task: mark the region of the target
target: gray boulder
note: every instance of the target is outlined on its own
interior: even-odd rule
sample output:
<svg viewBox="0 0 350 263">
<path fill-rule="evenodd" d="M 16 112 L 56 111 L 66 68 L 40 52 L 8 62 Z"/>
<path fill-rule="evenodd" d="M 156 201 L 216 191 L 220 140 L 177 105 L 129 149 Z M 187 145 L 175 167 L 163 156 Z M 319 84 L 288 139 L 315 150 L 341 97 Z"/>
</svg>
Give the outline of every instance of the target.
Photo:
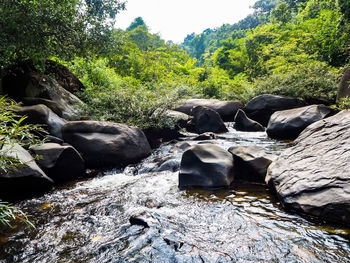
<svg viewBox="0 0 350 263">
<path fill-rule="evenodd" d="M 66 144 L 62 145 L 55 143 L 46 143 L 32 149 L 34 153 L 43 157 L 37 161 L 38 165 L 45 171 L 48 176 L 54 180 L 54 182 L 62 182 L 76 179 L 84 175 L 85 168 L 85 164 L 83 159 L 79 153 L 71 146 Z"/>
<path fill-rule="evenodd" d="M 255 121 L 248 118 L 244 112 L 240 108 L 235 115 L 234 124 L 234 128 L 238 131 L 254 132 L 265 131 L 265 129 L 262 125 Z"/>
<path fill-rule="evenodd" d="M 220 188 L 225 188 L 230 186 L 234 179 L 233 167 L 234 167 L 233 155 L 218 146 L 211 144 L 198 144 L 191 147 L 187 150 L 183 154 L 180 166 L 179 179 L 179 188 L 184 189 L 203 188 L 207 189 Z"/>
<path fill-rule="evenodd" d="M 74 95 L 63 88 L 57 83 L 57 81 L 48 76 L 32 73 L 28 82 L 25 88 L 25 98 L 40 98 L 50 100 L 56 103 L 62 112 L 62 118 L 69 120 L 75 120 L 80 118 L 81 112 L 79 106 L 83 104 L 81 100 Z"/>
<path fill-rule="evenodd" d="M 296 145 L 286 150 L 270 165 L 266 178 L 266 182 L 272 186 L 276 191 L 283 205 L 288 209 L 313 216 L 318 217 L 319 219 L 338 222 L 345 224 L 350 225 L 350 177 L 349 173 L 350 169 L 350 111 L 342 111 L 336 115 L 319 121 L 307 127 L 296 140 Z"/>
<path fill-rule="evenodd" d="M 86 162 L 87 167 L 92 168 L 117 167 L 124 166 L 136 162 L 150 154 L 151 150 L 150 146 L 145 135 L 139 128 L 127 126 L 128 125 L 114 123 L 93 121 L 72 121 L 63 126 L 62 131 L 64 141 L 72 145 L 82 156 Z"/>
<path fill-rule="evenodd" d="M 215 99 L 188 99 L 190 100 L 185 100 L 181 106 L 174 110 L 182 112 L 188 115 L 193 115 L 192 110 L 197 106 L 201 106 L 210 108 L 215 111 L 219 113 L 220 117 L 225 121 L 233 121 L 233 119 L 238 109 L 243 108 L 243 103 L 239 101 L 222 101 Z"/>
<path fill-rule="evenodd" d="M 47 99 L 39 98 L 30 98 L 26 97 L 21 100 L 23 106 L 33 106 L 38 104 L 42 104 L 48 107 L 49 108 L 60 117 L 62 117 L 62 110 L 60 106 L 55 102 Z"/>
<path fill-rule="evenodd" d="M 273 155 L 266 153 L 263 148 L 255 146 L 237 146 L 231 147 L 228 151 L 232 154 L 234 158 L 235 168 L 235 180 L 249 181 L 250 182 L 265 183 L 265 179 L 268 167 L 276 157 Z"/>
<path fill-rule="evenodd" d="M 350 66 L 344 73 L 340 82 L 340 83 L 337 96 L 337 100 L 339 100 L 342 98 L 350 97 Z"/>
<path fill-rule="evenodd" d="M 28 116 L 25 120 L 26 123 L 37 124 L 41 124 L 45 125 L 44 128 L 48 128 L 47 129 L 50 134 L 59 138 L 62 138 L 62 134 L 61 130 L 63 125 L 66 124 L 66 121 L 57 115 L 46 106 L 42 104 L 31 106 L 16 107 L 16 113 L 21 116 Z"/>
<path fill-rule="evenodd" d="M 254 98 L 248 102 L 244 109 L 244 111 L 249 118 L 261 124 L 266 127 L 269 121 L 270 117 L 274 112 L 284 110 L 302 107 L 307 105 L 305 102 L 299 99 L 281 96 L 265 94 L 266 95 L 261 95 Z"/>
<path fill-rule="evenodd" d="M 219 114 L 215 111 L 209 108 L 200 106 L 196 106 L 193 110 L 193 117 L 194 115 L 193 121 L 196 131 L 200 134 L 207 132 L 221 133 L 226 132 L 228 131 L 226 127 Z"/>
<path fill-rule="evenodd" d="M 36 194 L 45 191 L 49 190 L 52 186 L 53 182 L 39 167 L 34 160 L 30 153 L 22 147 L 16 143 L 5 143 L 0 150 L 0 154 L 8 157 L 17 159 L 21 164 L 20 166 L 15 169 L 7 171 L 0 169 L 0 196 L 3 198 L 12 198 L 19 199 L 28 195 Z"/>
<path fill-rule="evenodd" d="M 266 131 L 268 135 L 272 138 L 281 139 L 288 139 L 292 140 L 296 139 L 299 135 L 306 127 L 315 122 L 325 118 L 329 116 L 333 112 L 329 107 L 322 105 L 312 105 L 309 106 L 293 109 L 275 112 L 271 117 Z"/>
</svg>

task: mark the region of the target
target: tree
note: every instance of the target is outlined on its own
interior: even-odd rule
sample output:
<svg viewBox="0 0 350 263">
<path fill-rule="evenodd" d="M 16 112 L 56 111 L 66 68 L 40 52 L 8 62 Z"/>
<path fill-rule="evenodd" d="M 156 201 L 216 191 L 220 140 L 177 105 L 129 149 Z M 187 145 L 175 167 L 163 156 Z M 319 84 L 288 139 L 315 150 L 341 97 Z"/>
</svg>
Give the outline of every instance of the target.
<svg viewBox="0 0 350 263">
<path fill-rule="evenodd" d="M 52 56 L 68 57 L 74 53 L 86 50 L 89 42 L 88 40 L 94 40 L 104 36 L 107 30 L 111 25 L 118 11 L 124 9 L 124 3 L 119 0 L 112 0 L 108 1 L 98 0 L 18 0 L 14 1 L 4 0 L 0 0 L 0 40 L 0 64 L 3 66 L 17 61 L 30 59 L 35 62 L 39 61 L 43 61 Z"/>
<path fill-rule="evenodd" d="M 142 17 L 138 17 L 134 19 L 134 20 L 126 30 L 127 31 L 131 31 L 137 28 L 138 27 L 144 27 L 145 30 L 148 30 L 148 28 L 144 21 Z"/>
</svg>

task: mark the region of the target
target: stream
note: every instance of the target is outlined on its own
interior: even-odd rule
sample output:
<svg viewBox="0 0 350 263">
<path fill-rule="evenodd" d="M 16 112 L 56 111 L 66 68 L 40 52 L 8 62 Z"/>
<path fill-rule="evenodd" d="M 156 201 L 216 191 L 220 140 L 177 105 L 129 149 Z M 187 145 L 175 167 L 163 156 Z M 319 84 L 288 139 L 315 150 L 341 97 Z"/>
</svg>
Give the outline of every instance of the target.
<svg viewBox="0 0 350 263">
<path fill-rule="evenodd" d="M 43 196 L 23 201 L 16 204 L 29 215 L 36 228 L 27 228 L 20 224 L 6 233 L 0 233 L 0 263 L 22 262 L 70 262 L 74 263 L 97 262 L 232 262 L 331 262 L 350 262 L 349 230 L 343 227 L 338 227 L 315 223 L 285 211 L 265 185 L 238 183 L 228 190 L 213 191 L 197 190 L 179 191 L 178 186 L 178 172 L 166 171 L 156 171 L 159 164 L 166 161 L 170 168 L 180 162 L 184 145 L 201 143 L 188 136 L 180 141 L 168 143 L 153 151 L 152 155 L 136 165 L 129 166 L 122 170 L 111 170 L 96 177 L 73 182 L 56 188 Z M 248 133 L 238 132 L 229 126 L 229 132 L 220 135 L 218 139 L 208 141 L 227 149 L 232 146 L 243 145 L 257 145 L 262 147 L 268 152 L 277 154 L 287 147 L 287 143 L 268 139 L 265 132 Z M 141 218 L 147 222 L 149 228 L 129 224 L 130 216 Z"/>
</svg>

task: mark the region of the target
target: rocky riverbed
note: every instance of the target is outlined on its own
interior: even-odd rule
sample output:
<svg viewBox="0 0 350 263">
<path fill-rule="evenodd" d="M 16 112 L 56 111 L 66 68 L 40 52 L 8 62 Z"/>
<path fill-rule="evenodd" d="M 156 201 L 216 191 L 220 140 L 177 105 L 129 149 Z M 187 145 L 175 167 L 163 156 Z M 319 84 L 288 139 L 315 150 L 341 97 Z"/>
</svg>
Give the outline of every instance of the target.
<svg viewBox="0 0 350 263">
<path fill-rule="evenodd" d="M 30 215 L 36 229 L 25 227 L 21 225 L 0 235 L 0 263 L 15 262 L 323 262 L 350 262 L 349 230 L 343 227 L 329 226 L 294 215 L 285 211 L 266 185 L 240 182 L 235 182 L 229 189 L 212 191 L 202 190 L 178 190 L 178 171 L 182 154 L 188 145 L 203 143 L 191 137 L 187 137 L 166 144 L 153 151 L 150 156 L 137 165 L 132 165 L 120 170 L 111 170 L 96 177 L 58 186 L 43 196 L 22 201 L 18 205 Z M 235 131 L 231 124 L 227 124 L 229 132 L 219 135 L 216 139 L 205 141 L 217 145 L 226 150 L 233 146 L 253 145 L 262 147 L 267 153 L 280 154 L 284 149 L 289 147 L 288 143 L 268 139 L 265 132 L 248 133 Z M 129 224 L 131 216 L 141 219 L 150 227 Z"/>
</svg>

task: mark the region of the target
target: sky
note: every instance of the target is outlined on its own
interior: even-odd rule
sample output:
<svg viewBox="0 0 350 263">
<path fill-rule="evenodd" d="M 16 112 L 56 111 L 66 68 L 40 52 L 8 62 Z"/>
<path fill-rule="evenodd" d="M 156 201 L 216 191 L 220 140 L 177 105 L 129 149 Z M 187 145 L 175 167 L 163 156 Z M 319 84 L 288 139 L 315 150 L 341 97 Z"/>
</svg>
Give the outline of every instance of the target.
<svg viewBox="0 0 350 263">
<path fill-rule="evenodd" d="M 152 33 L 158 33 L 163 39 L 172 41 L 176 43 L 181 43 L 187 35 L 193 32 L 199 33 L 208 28 L 215 28 L 227 23 L 232 24 L 244 18 L 253 11 L 250 8 L 257 0 L 127 0 L 126 10 L 119 13 L 116 19 L 116 26 L 125 30 L 136 17 L 142 17 Z"/>
</svg>

